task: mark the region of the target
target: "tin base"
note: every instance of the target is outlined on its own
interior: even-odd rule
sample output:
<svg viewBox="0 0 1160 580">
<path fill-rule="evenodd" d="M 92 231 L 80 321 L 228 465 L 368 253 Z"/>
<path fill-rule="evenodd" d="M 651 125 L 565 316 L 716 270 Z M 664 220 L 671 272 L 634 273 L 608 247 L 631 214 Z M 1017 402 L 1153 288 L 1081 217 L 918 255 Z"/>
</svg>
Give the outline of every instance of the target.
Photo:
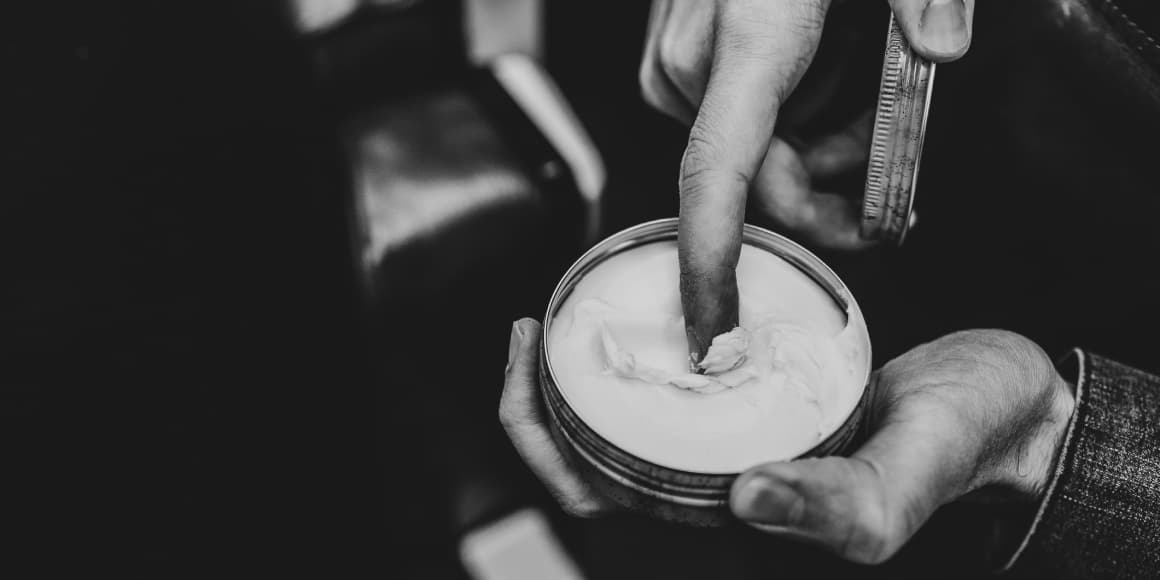
<svg viewBox="0 0 1160 580">
<path fill-rule="evenodd" d="M 647 492 L 635 484 L 599 467 L 594 460 L 563 433 L 553 411 L 549 405 L 549 413 L 552 417 L 551 432 L 558 448 L 567 455 L 582 477 L 602 495 L 628 511 L 671 523 L 696 527 L 720 527 L 737 520 L 729 511 L 727 499 L 719 500 L 707 505 L 689 505 L 675 501 L 671 498 L 662 498 L 653 493 Z"/>
</svg>

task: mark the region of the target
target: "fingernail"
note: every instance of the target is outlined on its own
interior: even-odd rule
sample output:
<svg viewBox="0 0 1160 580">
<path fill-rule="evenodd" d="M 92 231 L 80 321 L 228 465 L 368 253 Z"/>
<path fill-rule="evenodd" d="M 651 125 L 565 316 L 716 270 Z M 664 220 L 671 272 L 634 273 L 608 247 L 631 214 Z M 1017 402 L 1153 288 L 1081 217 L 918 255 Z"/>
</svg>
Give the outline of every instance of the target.
<svg viewBox="0 0 1160 580">
<path fill-rule="evenodd" d="M 922 13 L 919 26 L 921 41 L 928 50 L 940 54 L 950 55 L 959 53 L 965 49 L 969 40 L 967 25 L 966 7 L 963 0 L 930 0 Z"/>
<path fill-rule="evenodd" d="M 511 368 L 516 354 L 523 339 L 523 332 L 518 320 L 513 322 L 511 334 L 509 342 L 508 360 L 505 369 L 505 375 Z"/>
<path fill-rule="evenodd" d="M 799 500 L 799 495 L 792 489 L 786 485 L 764 476 L 755 476 L 742 486 L 735 500 L 735 512 L 738 517 L 752 523 L 782 526 L 789 524 L 791 511 Z"/>
</svg>

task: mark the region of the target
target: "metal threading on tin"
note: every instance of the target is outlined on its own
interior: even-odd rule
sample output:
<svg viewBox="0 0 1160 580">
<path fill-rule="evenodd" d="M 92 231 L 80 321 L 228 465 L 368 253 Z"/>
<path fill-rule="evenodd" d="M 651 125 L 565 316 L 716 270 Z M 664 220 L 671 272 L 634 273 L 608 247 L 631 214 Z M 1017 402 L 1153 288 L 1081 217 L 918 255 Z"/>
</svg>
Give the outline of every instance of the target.
<svg viewBox="0 0 1160 580">
<path fill-rule="evenodd" d="M 862 206 L 861 235 L 865 239 L 886 240 L 901 244 L 915 220 L 913 209 L 916 185 L 934 79 L 935 64 L 917 55 L 906 40 L 898 23 L 892 14 L 890 22 L 870 151 L 869 164 Z"/>
<path fill-rule="evenodd" d="M 559 310 L 580 279 L 606 259 L 621 252 L 654 242 L 676 240 L 678 220 L 670 218 L 648 222 L 626 229 L 603 240 L 580 257 L 563 276 L 552 294 L 544 320 L 540 352 L 540 388 L 551 423 L 553 435 L 559 444 L 568 448 L 587 470 L 605 479 L 603 487 L 610 490 L 612 498 L 626 508 L 649 512 L 663 518 L 698 525 L 718 525 L 726 520 L 718 513 L 727 503 L 730 486 L 739 473 L 708 473 L 690 472 L 661 466 L 635 456 L 611 443 L 588 425 L 570 405 L 555 376 L 547 347 L 547 338 Z M 743 242 L 777 255 L 808 276 L 826 291 L 845 314 L 860 309 L 849 290 L 836 274 L 816 256 L 790 240 L 766 230 L 747 224 L 743 228 Z M 856 437 L 870 392 L 865 386 L 858 402 L 833 432 L 799 457 L 834 455 L 849 450 Z M 866 347 L 869 361 L 871 345 L 867 342 Z M 870 379 L 868 370 L 863 385 Z"/>
</svg>

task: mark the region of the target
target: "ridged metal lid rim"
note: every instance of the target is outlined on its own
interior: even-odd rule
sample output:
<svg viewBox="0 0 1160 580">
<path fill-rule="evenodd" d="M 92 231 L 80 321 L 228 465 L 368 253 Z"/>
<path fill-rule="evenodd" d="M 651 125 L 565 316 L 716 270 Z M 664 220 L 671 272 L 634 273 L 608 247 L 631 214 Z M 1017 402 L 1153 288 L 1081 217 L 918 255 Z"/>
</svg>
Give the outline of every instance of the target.
<svg viewBox="0 0 1160 580">
<path fill-rule="evenodd" d="M 934 63 L 921 57 L 910 48 L 893 14 L 890 20 L 879 94 L 871 140 L 868 167 L 862 207 L 861 236 L 867 239 L 886 240 L 901 244 L 914 221 L 914 202 L 936 67 Z"/>
</svg>

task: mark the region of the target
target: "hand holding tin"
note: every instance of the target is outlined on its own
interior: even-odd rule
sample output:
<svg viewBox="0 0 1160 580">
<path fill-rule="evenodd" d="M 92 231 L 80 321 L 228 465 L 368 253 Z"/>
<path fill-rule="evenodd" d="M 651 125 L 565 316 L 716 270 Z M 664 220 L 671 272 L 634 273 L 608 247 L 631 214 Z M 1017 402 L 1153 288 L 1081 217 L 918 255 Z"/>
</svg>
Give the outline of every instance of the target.
<svg viewBox="0 0 1160 580">
<path fill-rule="evenodd" d="M 614 510 L 616 504 L 601 494 L 582 477 L 567 450 L 554 444 L 544 403 L 539 394 L 537 373 L 542 326 L 534 320 L 522 319 L 513 324 L 509 347 L 508 363 L 505 373 L 505 385 L 499 408 L 499 420 L 522 458 L 567 513 L 580 517 L 590 517 Z"/>
<path fill-rule="evenodd" d="M 839 277 L 814 255 L 785 237 L 746 224 L 736 275 L 744 303 L 739 319 L 745 331 L 719 341 L 710 358 L 719 374 L 699 375 L 687 371 L 687 346 L 678 285 L 677 220 L 672 218 L 640 224 L 609 236 L 586 252 L 565 272 L 548 302 L 538 360 L 540 376 L 520 379 L 518 355 L 512 357 L 503 406 L 510 437 L 517 447 L 555 445 L 552 465 L 532 468 L 545 478 L 558 469 L 576 470 L 585 483 L 622 507 L 670 521 L 701 525 L 719 525 L 733 519 L 727 508 L 731 483 L 746 469 L 769 462 L 837 453 L 850 447 L 866 408 L 872 356 L 869 333 L 857 302 Z M 526 436 L 545 430 L 517 427 L 547 422 L 552 441 Z M 546 453 L 532 448 L 520 450 L 528 462 Z M 511 405 L 511 401 L 543 401 L 543 407 Z M 525 390 L 539 388 L 539 397 L 529 397 Z M 518 352 L 521 342 L 513 338 L 512 353 Z"/>
<path fill-rule="evenodd" d="M 1039 346 L 1013 332 L 978 330 L 955 333 L 918 347 L 886 364 L 871 380 L 875 394 L 870 409 L 870 439 L 849 457 L 831 457 L 765 464 L 748 471 L 735 481 L 730 505 L 735 514 L 756 527 L 778 535 L 822 545 L 849 560 L 862 563 L 882 563 L 900 549 L 939 506 L 958 499 L 987 495 L 993 500 L 1036 502 L 1043 496 L 1075 404 L 1071 389 Z"/>
<path fill-rule="evenodd" d="M 870 438 L 849 457 L 832 456 L 771 463 L 752 468 L 734 481 L 729 506 L 740 519 L 772 534 L 820 545 L 855 563 L 881 563 L 897 552 L 939 506 L 952 501 L 977 499 L 1036 502 L 1043 497 L 1075 405 L 1072 389 L 1037 345 L 1017 334 L 992 329 L 954 333 L 913 349 L 876 371 L 872 380 L 873 397 L 866 426 Z M 540 325 L 525 318 L 513 330 L 505 388 L 500 406 L 500 420 L 519 453 L 568 514 L 593 518 L 622 508 L 587 480 L 578 458 L 553 438 L 548 413 L 538 393 L 536 370 Z"/>
<path fill-rule="evenodd" d="M 654 0 L 640 74 L 643 96 L 655 107 L 692 127 L 680 174 L 681 285 L 692 364 L 699 363 L 714 337 L 730 331 L 737 325 L 736 281 L 732 273 L 740 247 L 740 231 L 750 187 L 778 224 L 821 246 L 851 249 L 865 247 L 877 235 L 861 236 L 858 211 L 838 195 L 812 192 L 808 168 L 797 151 L 773 135 L 780 106 L 795 87 L 815 55 L 830 2 L 826 0 L 778 0 L 774 1 L 720 0 L 709 2 Z M 903 32 L 919 54 L 933 61 L 954 60 L 969 48 L 974 0 L 891 0 Z M 846 140 L 838 139 L 822 143 L 806 158 L 826 157 L 826 147 L 841 156 L 850 157 Z M 864 148 L 853 153 L 855 159 L 864 158 Z M 872 233 L 879 219 L 864 231 Z M 909 194 L 904 209 L 910 211 Z"/>
</svg>

